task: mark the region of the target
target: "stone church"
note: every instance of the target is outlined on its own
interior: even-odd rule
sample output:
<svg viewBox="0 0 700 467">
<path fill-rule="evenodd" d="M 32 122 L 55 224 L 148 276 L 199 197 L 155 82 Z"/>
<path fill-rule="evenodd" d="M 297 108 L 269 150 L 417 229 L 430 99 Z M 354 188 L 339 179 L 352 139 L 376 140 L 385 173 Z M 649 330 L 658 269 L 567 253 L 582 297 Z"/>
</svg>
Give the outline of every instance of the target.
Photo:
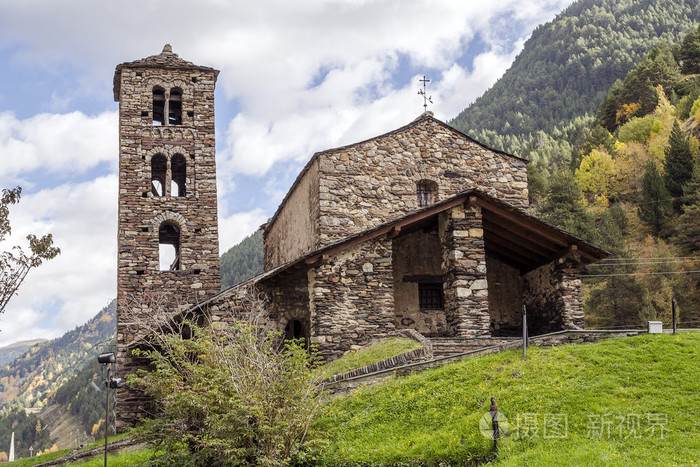
<svg viewBox="0 0 700 467">
<path fill-rule="evenodd" d="M 252 287 L 268 301 L 266 324 L 292 338 L 302 337 L 317 345 L 324 359 L 335 359 L 347 351 L 402 329 L 412 329 L 429 338 L 450 337 L 480 340 L 520 335 L 523 305 L 527 305 L 530 335 L 583 327 L 579 269 L 608 255 L 597 247 L 529 215 L 525 159 L 489 148 L 426 113 L 394 131 L 358 143 L 315 153 L 298 176 L 273 217 L 264 226 L 264 272 L 247 282 L 220 292 L 214 136 L 214 88 L 219 71 L 184 61 L 166 45 L 161 54 L 116 66 L 113 95 L 119 103 L 120 141 L 118 285 L 118 309 L 128 306 L 129 298 L 149 290 L 165 290 L 177 296 L 179 308 L 217 318 L 245 306 L 246 291 Z M 138 342 L 121 312 L 117 316 L 118 372 L 129 373 L 140 364 L 128 352 Z M 118 402 L 120 421 L 130 424 L 138 414 L 140 401 L 132 391 L 120 391 Z"/>
</svg>

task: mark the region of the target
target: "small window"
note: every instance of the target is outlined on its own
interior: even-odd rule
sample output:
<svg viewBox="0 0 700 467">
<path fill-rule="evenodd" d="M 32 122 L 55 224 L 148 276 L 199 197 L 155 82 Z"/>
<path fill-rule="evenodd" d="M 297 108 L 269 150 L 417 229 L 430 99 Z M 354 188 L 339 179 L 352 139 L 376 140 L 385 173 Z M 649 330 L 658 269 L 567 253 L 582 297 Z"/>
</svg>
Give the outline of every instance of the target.
<svg viewBox="0 0 700 467">
<path fill-rule="evenodd" d="M 437 185 L 435 182 L 428 180 L 422 180 L 417 183 L 417 196 L 418 206 L 421 207 L 429 206 L 435 202 L 435 194 L 437 190 Z"/>
<path fill-rule="evenodd" d="M 295 340 L 305 338 L 304 327 L 300 319 L 291 319 L 287 324 L 285 328 L 285 339 L 290 340 L 294 339 Z"/>
<path fill-rule="evenodd" d="M 436 309 L 444 309 L 444 295 L 442 283 L 418 283 L 419 297 L 419 307 L 421 310 Z"/>
<path fill-rule="evenodd" d="M 160 87 L 155 87 L 153 90 L 153 118 L 152 116 L 153 125 L 165 125 L 165 106 L 166 102 L 164 89 Z"/>
<path fill-rule="evenodd" d="M 151 191 L 154 197 L 161 197 L 165 195 L 167 163 L 165 156 L 158 154 L 151 159 Z"/>
<path fill-rule="evenodd" d="M 159 262 L 161 271 L 175 271 L 180 270 L 180 229 L 175 225 L 167 222 L 162 224 L 159 229 Z"/>
<path fill-rule="evenodd" d="M 170 96 L 168 100 L 168 125 L 182 125 L 182 92 L 179 88 L 175 88 L 170 91 Z"/>
<path fill-rule="evenodd" d="M 177 154 L 171 158 L 171 195 L 175 197 L 184 197 L 186 194 L 186 160 L 184 156 L 180 154 Z"/>
</svg>

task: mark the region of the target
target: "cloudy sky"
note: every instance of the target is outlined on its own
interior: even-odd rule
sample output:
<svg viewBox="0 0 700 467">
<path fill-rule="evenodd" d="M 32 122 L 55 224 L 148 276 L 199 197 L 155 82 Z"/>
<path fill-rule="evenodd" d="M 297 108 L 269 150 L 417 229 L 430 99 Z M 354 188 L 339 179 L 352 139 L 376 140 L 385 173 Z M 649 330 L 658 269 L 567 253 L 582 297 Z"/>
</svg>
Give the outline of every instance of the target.
<svg viewBox="0 0 700 467">
<path fill-rule="evenodd" d="M 0 245 L 4 249 L 31 233 L 52 233 L 63 254 L 32 272 L 0 318 L 0 345 L 36 337 L 53 338 L 86 321 L 116 296 L 117 162 L 118 158 L 117 107 L 111 91 L 115 65 L 159 53 L 167 42 L 184 59 L 220 70 L 216 96 L 220 245 L 222 253 L 240 241 L 271 216 L 297 174 L 313 152 L 350 143 L 386 132 L 410 122 L 423 111 L 418 79 L 425 74 L 430 80 L 428 91 L 434 103 L 430 108 L 442 121 L 453 118 L 494 83 L 510 65 L 535 26 L 551 20 L 573 0 L 374 0 L 126 0 L 107 2 L 91 0 L 0 0 L 0 187 L 23 186 L 22 203 L 12 208 L 13 238 Z"/>
</svg>

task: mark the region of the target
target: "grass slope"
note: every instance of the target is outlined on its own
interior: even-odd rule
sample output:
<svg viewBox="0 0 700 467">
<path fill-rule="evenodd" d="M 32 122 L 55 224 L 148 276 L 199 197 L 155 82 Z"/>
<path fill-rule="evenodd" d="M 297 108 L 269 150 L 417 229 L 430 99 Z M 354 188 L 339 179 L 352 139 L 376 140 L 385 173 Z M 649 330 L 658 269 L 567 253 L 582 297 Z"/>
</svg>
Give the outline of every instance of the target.
<svg viewBox="0 0 700 467">
<path fill-rule="evenodd" d="M 318 379 L 324 379 L 388 359 L 392 357 L 423 347 L 421 343 L 409 338 L 392 337 L 369 345 L 368 346 L 325 364 L 316 369 L 315 372 Z"/>
<path fill-rule="evenodd" d="M 468 360 L 392 381 L 331 402 L 311 432 L 314 450 L 305 457 L 307 462 L 322 465 L 449 465 L 490 462 L 495 465 L 690 465 L 700 459 L 700 408 L 698 404 L 700 347 L 700 332 L 676 335 L 647 335 L 623 339 L 611 339 L 595 344 L 568 345 L 554 348 L 531 348 L 526 359 L 516 350 Z M 503 440 L 497 457 L 491 451 L 492 441 L 483 437 L 479 429 L 479 420 L 488 409 L 489 397 L 495 397 L 501 413 L 510 419 L 510 432 Z M 566 437 L 544 437 L 545 422 L 555 420 L 551 414 L 566 415 Z M 553 434 L 555 425 L 547 424 L 548 436 Z"/>
</svg>

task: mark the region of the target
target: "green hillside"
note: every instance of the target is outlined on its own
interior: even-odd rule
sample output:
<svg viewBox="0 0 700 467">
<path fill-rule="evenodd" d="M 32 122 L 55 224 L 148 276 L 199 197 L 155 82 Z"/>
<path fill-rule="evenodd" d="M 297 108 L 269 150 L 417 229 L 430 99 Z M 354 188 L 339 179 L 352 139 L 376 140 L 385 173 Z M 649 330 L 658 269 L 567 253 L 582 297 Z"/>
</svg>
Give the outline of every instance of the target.
<svg viewBox="0 0 700 467">
<path fill-rule="evenodd" d="M 4 405 L 19 404 L 28 408 L 42 409 L 49 403 L 51 395 L 65 382 L 80 371 L 90 359 L 95 358 L 102 346 L 115 336 L 116 324 L 116 300 L 114 300 L 87 323 L 77 327 L 60 337 L 31 347 L 27 352 L 0 369 L 0 403 Z"/>
<path fill-rule="evenodd" d="M 16 342 L 12 344 L 0 348 L 0 366 L 5 365 L 9 363 L 13 360 L 27 351 L 31 347 L 35 345 L 46 341 L 46 339 L 31 339 L 33 340 L 28 340 Z"/>
<path fill-rule="evenodd" d="M 263 241 L 262 230 L 258 230 L 253 234 L 247 237 L 223 254 L 220 259 L 221 285 L 222 290 L 228 288 L 252 277 L 263 271 Z"/>
<path fill-rule="evenodd" d="M 518 350 L 475 358 L 391 381 L 330 402 L 311 432 L 313 450 L 305 455 L 308 463 L 322 465 L 449 465 L 480 464 L 490 460 L 490 465 L 621 465 L 690 465 L 700 459 L 700 408 L 697 404 L 697 390 L 700 385 L 697 363 L 700 358 L 700 332 L 674 335 L 646 335 L 630 338 L 610 339 L 594 344 L 579 344 L 550 348 L 530 348 L 526 360 Z M 491 451 L 492 441 L 483 436 L 479 427 L 480 420 L 488 410 L 491 397 L 495 397 L 500 413 L 508 418 L 510 425 L 497 456 Z"/>
<path fill-rule="evenodd" d="M 700 4 L 695 0 L 579 0 L 561 13 L 551 22 L 536 28 L 509 69 L 497 83 L 449 123 L 485 144 L 517 154 L 527 158 L 526 145 L 538 130 L 551 134 L 556 128 L 560 129 L 578 117 L 595 114 L 599 105 L 614 82 L 622 78 L 658 42 L 676 43 L 700 21 Z"/>
</svg>

